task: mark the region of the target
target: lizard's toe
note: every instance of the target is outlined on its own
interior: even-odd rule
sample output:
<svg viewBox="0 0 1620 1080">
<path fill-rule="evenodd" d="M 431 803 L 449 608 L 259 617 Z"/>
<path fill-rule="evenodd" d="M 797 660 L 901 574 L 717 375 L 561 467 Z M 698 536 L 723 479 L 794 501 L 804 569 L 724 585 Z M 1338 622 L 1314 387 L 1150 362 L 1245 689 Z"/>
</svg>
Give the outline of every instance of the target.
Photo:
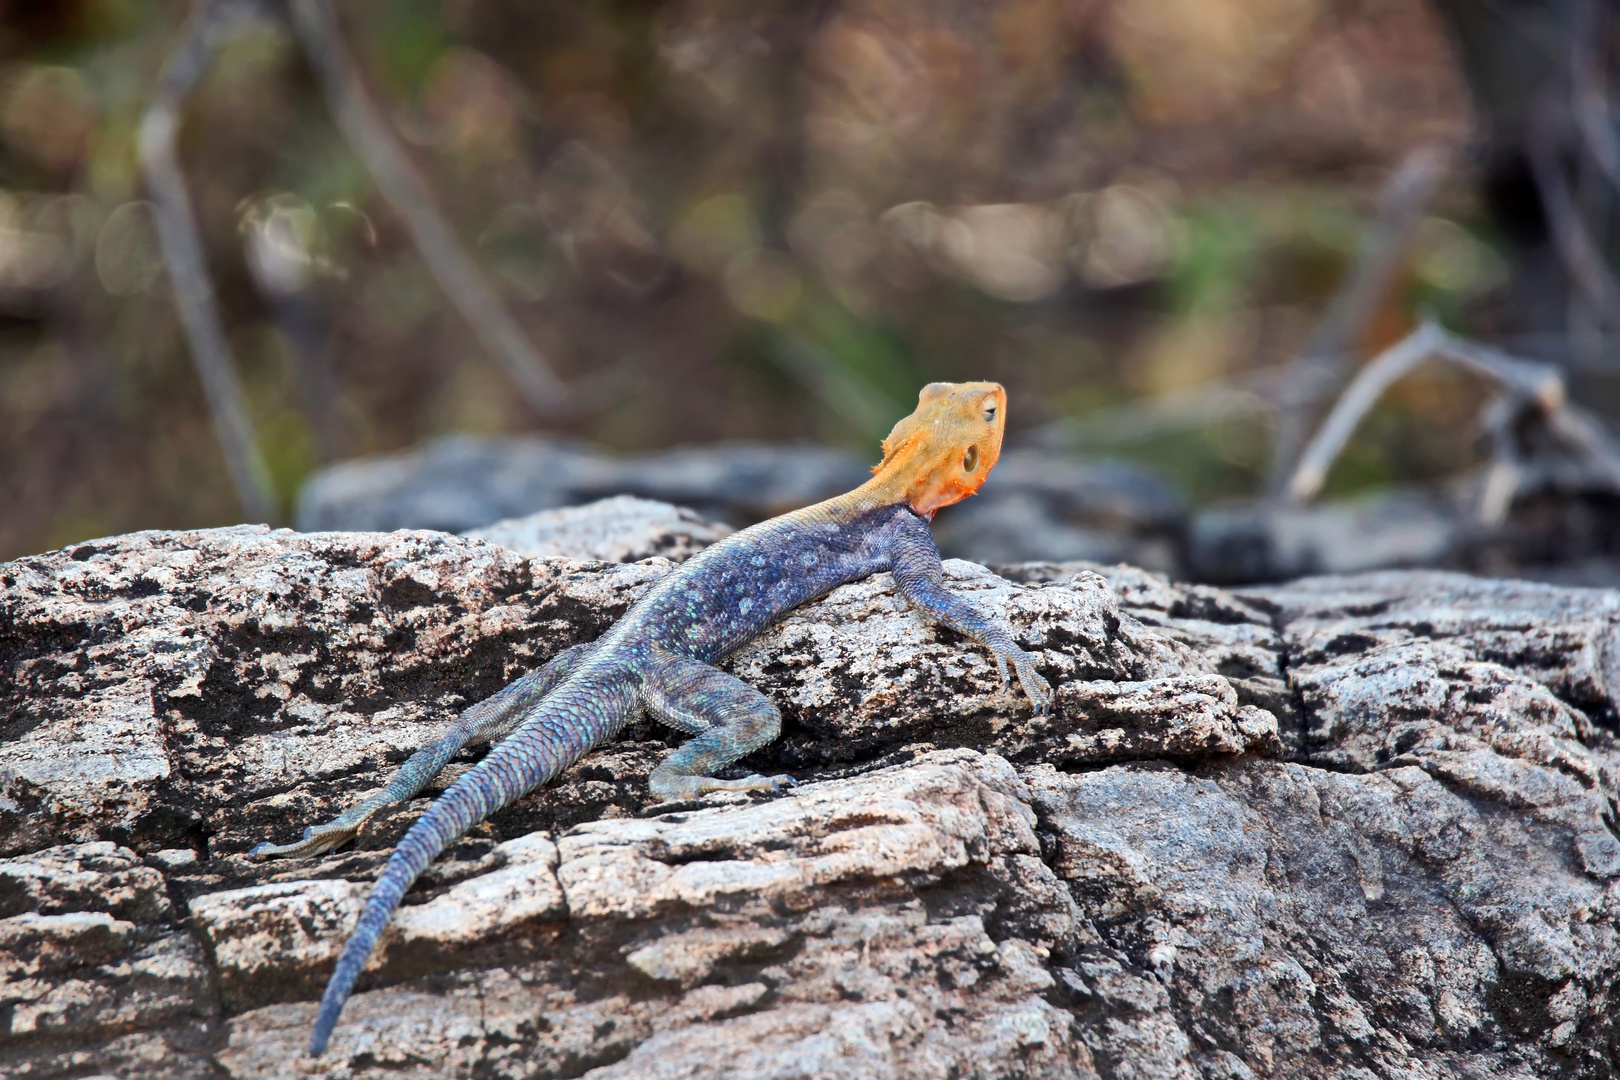
<svg viewBox="0 0 1620 1080">
<path fill-rule="evenodd" d="M 351 840 L 358 832 L 358 825 L 341 824 L 306 828 L 300 841 L 285 845 L 275 845 L 266 841 L 256 845 L 246 853 L 249 859 L 259 859 L 277 857 L 304 857 L 323 854 Z"/>
<path fill-rule="evenodd" d="M 1050 683 L 1029 664 L 1020 664 L 1017 671 L 1020 684 L 1033 707 L 1034 716 L 1049 715 L 1053 700 Z"/>
<path fill-rule="evenodd" d="M 773 794 L 780 795 L 784 786 L 796 786 L 796 781 L 793 777 L 785 775 L 769 776 L 755 774 L 738 780 L 726 781 L 713 781 L 713 783 L 726 785 L 715 790 L 742 791 L 769 791 Z"/>
<path fill-rule="evenodd" d="M 737 779 L 726 779 L 704 776 L 679 775 L 658 777 L 656 782 L 649 785 L 653 795 L 663 802 L 695 801 L 708 794 L 716 792 L 738 792 L 769 791 L 779 795 L 784 784 L 791 786 L 797 783 L 794 778 L 784 775 L 771 777 L 757 774 Z"/>
</svg>

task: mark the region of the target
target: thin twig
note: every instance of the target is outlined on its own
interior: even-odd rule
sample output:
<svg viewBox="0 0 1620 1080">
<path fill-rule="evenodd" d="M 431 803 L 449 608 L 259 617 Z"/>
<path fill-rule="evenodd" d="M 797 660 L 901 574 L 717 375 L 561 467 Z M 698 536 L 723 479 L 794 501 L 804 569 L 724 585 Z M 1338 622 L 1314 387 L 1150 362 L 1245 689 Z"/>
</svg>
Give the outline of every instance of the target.
<svg viewBox="0 0 1620 1080">
<path fill-rule="evenodd" d="M 1577 125 L 1592 159 L 1615 189 L 1620 191 L 1620 137 L 1616 133 L 1605 88 L 1601 62 L 1604 45 L 1602 12 L 1593 0 L 1582 0 L 1574 9 L 1576 23 L 1571 44 L 1574 53 L 1571 77 L 1572 108 Z"/>
<path fill-rule="evenodd" d="M 466 253 L 436 205 L 429 188 L 398 143 L 364 85 L 327 0 L 291 0 L 292 22 L 321 84 L 336 123 L 370 173 L 380 192 L 402 219 L 430 272 L 488 352 L 500 363 L 530 406 L 543 415 L 554 416 L 569 410 L 571 393 L 527 337 L 488 281 Z"/>
<path fill-rule="evenodd" d="M 1576 94 L 1575 113 L 1579 127 L 1593 160 L 1598 164 L 1607 179 L 1616 189 L 1620 189 L 1620 138 L 1616 134 L 1613 121 L 1610 116 L 1607 98 L 1602 93 Z"/>
<path fill-rule="evenodd" d="M 1407 153 L 1379 194 L 1377 213 L 1361 239 L 1356 255 L 1337 293 L 1304 344 L 1293 365 L 1294 372 L 1279 389 L 1278 414 L 1273 433 L 1268 487 L 1274 495 L 1286 482 L 1306 435 L 1315 404 L 1340 380 L 1350 351 L 1373 317 L 1403 262 L 1419 223 L 1447 170 L 1450 155 L 1438 145 L 1422 145 Z"/>
<path fill-rule="evenodd" d="M 1494 348 L 1469 341 L 1444 332 L 1435 326 L 1439 336 L 1434 348 L 1435 353 L 1500 383 L 1510 392 L 1534 402 L 1544 411 L 1550 413 L 1566 406 L 1566 392 L 1561 374 L 1555 366 L 1516 357 Z"/>
<path fill-rule="evenodd" d="M 1307 501 L 1320 490 L 1328 470 L 1359 423 L 1388 387 L 1432 354 L 1439 341 L 1439 327 L 1427 322 L 1365 365 L 1342 395 L 1302 455 L 1285 488 L 1288 499 L 1295 502 Z"/>
<path fill-rule="evenodd" d="M 1571 407 L 1555 410 L 1548 415 L 1548 426 L 1562 442 L 1579 450 L 1583 456 L 1616 490 L 1620 490 L 1620 450 L 1604 426 L 1593 415 Z"/>
<path fill-rule="evenodd" d="M 1554 111 L 1543 106 L 1527 125 L 1526 150 L 1554 243 L 1566 271 L 1589 303 L 1600 323 L 1612 330 L 1620 330 L 1620 285 L 1582 221 L 1557 153 L 1555 142 Z"/>
<path fill-rule="evenodd" d="M 1392 384 L 1431 356 L 1448 360 L 1500 384 L 1510 405 L 1493 404 L 1486 412 L 1487 427 L 1500 441 L 1511 418 L 1501 410 L 1535 408 L 1559 442 L 1590 464 L 1620 491 L 1620 449 L 1596 420 L 1569 403 L 1561 374 L 1556 367 L 1520 358 L 1452 335 L 1429 320 L 1365 366 L 1344 392 L 1302 456 L 1286 489 L 1287 498 L 1298 503 L 1317 495 L 1332 464 L 1363 417 Z M 1512 479 L 1512 488 L 1506 495 L 1488 490 L 1482 502 L 1482 517 L 1499 519 L 1506 509 L 1495 504 L 1510 499 L 1518 487 L 1519 463 L 1498 445 L 1495 459 L 1515 469 L 1514 475 L 1495 478 L 1498 486 Z"/>
<path fill-rule="evenodd" d="M 229 472 L 244 511 L 255 521 L 268 522 L 279 516 L 269 472 L 257 442 L 244 394 L 232 359 L 176 150 L 176 136 L 181 106 L 233 24 L 255 13 L 250 5 L 212 0 L 198 0 L 179 44 L 164 66 L 154 96 L 139 125 L 138 149 L 154 211 L 161 248 L 181 320 Z"/>
<path fill-rule="evenodd" d="M 247 268 L 276 325 L 290 349 L 299 399 L 323 465 L 347 457 L 348 441 L 341 418 L 338 388 L 332 372 L 330 340 L 322 323 L 322 313 L 310 289 L 314 261 L 293 214 L 281 210 L 273 200 L 259 204 L 243 223 Z"/>
<path fill-rule="evenodd" d="M 1514 424 L 1522 410 L 1523 400 L 1513 393 L 1498 394 L 1486 408 L 1483 415 L 1483 424 L 1489 437 L 1492 453 L 1480 490 L 1476 512 L 1477 521 L 1488 530 L 1495 530 L 1504 523 L 1523 482 L 1524 469 L 1513 431 Z"/>
</svg>

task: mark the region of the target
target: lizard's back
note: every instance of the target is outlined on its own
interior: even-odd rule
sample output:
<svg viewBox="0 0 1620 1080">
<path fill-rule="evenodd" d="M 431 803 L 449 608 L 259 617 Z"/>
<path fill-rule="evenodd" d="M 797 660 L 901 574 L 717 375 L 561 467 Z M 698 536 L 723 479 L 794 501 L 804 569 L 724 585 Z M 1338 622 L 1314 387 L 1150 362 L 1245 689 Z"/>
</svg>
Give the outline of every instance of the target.
<svg viewBox="0 0 1620 1080">
<path fill-rule="evenodd" d="M 722 658 L 759 634 L 767 626 L 797 606 L 845 582 L 860 579 L 887 568 L 892 535 L 911 512 L 903 506 L 862 507 L 845 496 L 735 532 L 694 556 L 651 590 L 600 641 L 603 650 L 650 644 L 709 663 Z"/>
</svg>

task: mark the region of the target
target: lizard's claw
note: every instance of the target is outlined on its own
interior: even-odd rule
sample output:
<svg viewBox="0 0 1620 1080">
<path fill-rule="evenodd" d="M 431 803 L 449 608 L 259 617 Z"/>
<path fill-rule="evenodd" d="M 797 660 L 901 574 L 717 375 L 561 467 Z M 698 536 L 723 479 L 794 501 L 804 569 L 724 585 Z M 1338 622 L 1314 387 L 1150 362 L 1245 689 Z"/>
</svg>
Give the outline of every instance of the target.
<svg viewBox="0 0 1620 1080">
<path fill-rule="evenodd" d="M 1051 714 L 1053 701 L 1050 683 L 1036 671 L 1032 666 L 1026 662 L 1019 665 L 1017 671 L 1020 685 L 1032 702 L 1034 715 L 1039 716 Z"/>
<path fill-rule="evenodd" d="M 1028 654 L 1019 650 L 1006 656 L 998 651 L 995 655 L 1004 691 L 1008 685 L 1008 663 L 1009 657 L 1021 688 L 1029 698 L 1034 707 L 1034 716 L 1049 715 L 1052 705 L 1051 685 L 1036 671 Z"/>
</svg>

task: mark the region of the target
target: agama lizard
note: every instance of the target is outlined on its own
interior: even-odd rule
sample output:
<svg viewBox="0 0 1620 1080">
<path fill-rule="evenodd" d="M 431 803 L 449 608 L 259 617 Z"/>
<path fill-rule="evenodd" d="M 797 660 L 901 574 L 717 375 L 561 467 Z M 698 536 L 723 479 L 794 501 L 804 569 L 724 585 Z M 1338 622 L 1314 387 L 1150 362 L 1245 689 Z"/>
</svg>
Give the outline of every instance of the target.
<svg viewBox="0 0 1620 1080">
<path fill-rule="evenodd" d="M 930 384 L 921 391 L 917 410 L 894 426 L 872 478 L 852 492 L 742 530 L 705 549 L 658 583 L 600 639 L 565 650 L 537 671 L 464 711 L 448 732 L 413 755 L 382 791 L 290 845 L 259 844 L 250 855 L 311 855 L 349 840 L 377 809 L 413 797 L 465 744 L 502 739 L 479 763 L 452 784 L 409 829 L 384 868 L 326 986 L 309 1050 L 321 1054 L 362 967 L 405 892 L 426 866 L 472 826 L 552 778 L 588 751 L 606 742 L 642 712 L 694 736 L 656 765 L 649 778 L 650 792 L 661 800 L 692 800 L 712 791 L 778 790 L 790 777 L 715 778 L 712 774 L 778 737 L 779 710 L 761 692 L 714 666 L 793 608 L 839 585 L 887 570 L 912 605 L 991 650 L 1005 685 L 1009 663 L 1038 714 L 1049 709 L 1050 687 L 1000 624 L 942 584 L 941 559 L 928 526 L 937 510 L 976 493 L 1000 455 L 1006 394 L 998 383 Z"/>
</svg>

